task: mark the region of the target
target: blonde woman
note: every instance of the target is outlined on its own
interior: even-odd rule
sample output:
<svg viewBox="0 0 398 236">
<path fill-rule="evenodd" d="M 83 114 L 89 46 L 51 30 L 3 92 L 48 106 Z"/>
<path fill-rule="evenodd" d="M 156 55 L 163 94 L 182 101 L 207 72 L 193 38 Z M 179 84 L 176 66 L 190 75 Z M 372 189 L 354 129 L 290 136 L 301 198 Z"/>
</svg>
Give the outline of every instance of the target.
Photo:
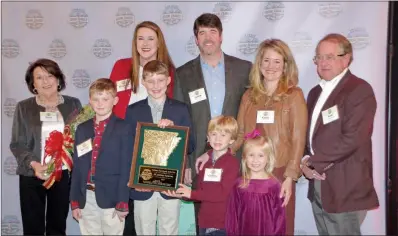
<svg viewBox="0 0 398 236">
<path fill-rule="evenodd" d="M 276 161 L 273 175 L 282 182 L 280 197 L 284 199 L 283 204 L 286 208 L 287 219 L 286 232 L 287 235 L 293 235 L 294 231 L 295 195 L 295 182 L 301 176 L 300 166 L 300 162 L 303 155 L 306 138 L 306 133 L 308 117 L 306 104 L 302 90 L 298 86 L 298 69 L 292 54 L 287 44 L 278 39 L 269 39 L 262 42 L 259 46 L 255 61 L 250 73 L 250 87 L 244 94 L 241 100 L 238 116 L 238 123 L 239 127 L 238 138 L 231 148 L 233 152 L 238 152 L 244 141 L 244 134 L 248 133 L 257 128 L 263 137 L 269 137 L 275 142 Z M 208 159 L 207 155 L 199 156 L 196 166 L 202 162 Z"/>
<path fill-rule="evenodd" d="M 286 235 L 294 235 L 295 191 L 295 182 L 301 176 L 300 163 L 303 155 L 306 138 L 306 132 L 308 120 L 308 116 L 306 104 L 302 90 L 298 86 L 298 70 L 293 56 L 287 44 L 278 39 L 270 39 L 262 42 L 259 47 L 256 57 L 255 62 L 250 74 L 250 87 L 245 93 L 242 98 L 239 110 L 238 117 L 239 130 L 238 139 L 232 148 L 235 152 L 240 148 L 243 142 L 243 136 L 255 128 L 259 130 L 262 136 L 270 137 L 274 141 L 276 162 L 273 173 L 282 183 L 280 197 L 284 197 L 283 206 L 286 206 L 287 222 L 287 226 Z"/>
</svg>

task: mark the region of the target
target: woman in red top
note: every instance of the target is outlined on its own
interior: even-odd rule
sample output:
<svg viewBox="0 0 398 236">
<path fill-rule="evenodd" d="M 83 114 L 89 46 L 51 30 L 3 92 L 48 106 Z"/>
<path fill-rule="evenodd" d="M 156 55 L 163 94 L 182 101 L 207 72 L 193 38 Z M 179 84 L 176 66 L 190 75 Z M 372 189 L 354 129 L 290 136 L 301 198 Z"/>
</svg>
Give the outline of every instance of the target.
<svg viewBox="0 0 398 236">
<path fill-rule="evenodd" d="M 174 75 L 175 67 L 168 52 L 164 37 L 164 36 L 158 25 L 149 21 L 144 21 L 137 25 L 134 32 L 132 47 L 132 57 L 118 60 L 113 67 L 110 78 L 117 86 L 117 95 L 120 99 L 113 109 L 113 113 L 124 120 L 127 107 L 131 104 L 144 99 L 147 97 L 147 92 L 145 88 L 142 84 L 142 70 L 144 65 L 148 62 L 154 60 L 159 60 L 168 65 L 170 73 L 171 80 L 167 90 L 167 94 L 171 99 L 173 93 Z M 134 201 L 129 200 L 129 213 L 125 220 L 124 236 L 136 236 L 134 217 Z"/>
<path fill-rule="evenodd" d="M 150 21 L 144 21 L 137 25 L 134 32 L 132 47 L 132 57 L 118 60 L 113 67 L 110 78 L 117 86 L 117 95 L 119 98 L 119 102 L 114 106 L 113 111 L 115 115 L 123 119 L 125 118 L 125 113 L 128 106 L 129 105 L 146 98 L 147 94 L 145 87 L 142 86 L 142 67 L 148 62 L 154 60 L 159 60 L 166 64 L 170 67 L 170 71 L 171 81 L 167 90 L 167 94 L 171 99 L 173 94 L 174 76 L 175 67 L 168 52 L 163 33 L 162 32 L 158 25 Z"/>
</svg>

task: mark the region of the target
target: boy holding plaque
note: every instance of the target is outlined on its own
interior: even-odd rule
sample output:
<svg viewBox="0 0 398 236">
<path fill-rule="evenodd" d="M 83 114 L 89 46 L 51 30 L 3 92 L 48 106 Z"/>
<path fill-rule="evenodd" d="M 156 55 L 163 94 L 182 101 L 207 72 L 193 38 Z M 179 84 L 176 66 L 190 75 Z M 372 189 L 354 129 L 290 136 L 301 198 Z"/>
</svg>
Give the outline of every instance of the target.
<svg viewBox="0 0 398 236">
<path fill-rule="evenodd" d="M 239 175 L 240 164 L 237 158 L 231 154 L 230 145 L 236 140 L 238 131 L 238 125 L 236 120 L 231 116 L 225 116 L 221 115 L 211 119 L 208 126 L 207 137 L 209 143 L 212 149 L 208 151 L 209 159 L 204 165 L 204 167 L 198 174 L 197 186 L 195 190 L 192 190 L 185 185 L 181 184 L 179 189 L 174 193 L 168 192 L 169 196 L 189 198 L 190 199 L 201 202 L 198 218 L 198 222 L 200 235 L 226 235 L 225 226 L 225 217 L 228 197 L 232 191 L 234 185 Z"/>
<path fill-rule="evenodd" d="M 157 60 L 149 61 L 144 67 L 142 75 L 142 83 L 146 89 L 148 94 L 147 99 L 142 100 L 129 106 L 126 112 L 125 120 L 130 123 L 133 130 L 133 135 L 135 139 L 137 123 L 144 122 L 157 124 L 161 128 L 175 125 L 188 127 L 190 128 L 187 154 L 193 153 L 195 147 L 195 143 L 190 114 L 187 105 L 176 100 L 168 98 L 166 94 L 168 84 L 170 83 L 169 69 L 167 65 Z M 178 225 L 180 206 L 180 200 L 166 195 L 162 192 L 133 188 L 130 192 L 130 197 L 134 202 L 134 215 L 135 227 L 137 235 L 156 235 L 156 224 L 159 226 L 158 231 L 159 235 L 178 235 Z M 150 168 L 143 168 L 140 173 L 140 178 L 144 181 L 151 181 L 153 174 Z M 151 165 L 162 164 L 148 158 L 146 163 Z M 154 145 L 153 149 L 160 148 L 164 149 L 160 142 L 158 145 Z"/>
<path fill-rule="evenodd" d="M 71 183 L 70 198 L 73 217 L 78 221 L 82 235 L 122 235 L 125 223 L 124 219 L 128 212 L 129 189 L 127 185 L 130 170 L 129 165 L 132 154 L 133 135 L 132 130 L 128 123 L 112 114 L 112 108 L 118 101 L 115 84 L 110 79 L 98 79 L 90 86 L 89 93 L 89 98 L 90 104 L 95 113 L 94 118 L 80 124 L 77 128 L 75 136 L 75 143 L 73 159 L 74 165 L 71 178 Z"/>
</svg>

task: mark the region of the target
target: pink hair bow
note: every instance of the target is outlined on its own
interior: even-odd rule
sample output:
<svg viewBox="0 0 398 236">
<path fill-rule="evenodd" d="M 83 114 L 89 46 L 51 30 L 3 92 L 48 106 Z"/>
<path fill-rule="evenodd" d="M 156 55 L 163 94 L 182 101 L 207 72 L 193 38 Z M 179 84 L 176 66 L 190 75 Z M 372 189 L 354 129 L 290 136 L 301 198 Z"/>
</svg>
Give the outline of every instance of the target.
<svg viewBox="0 0 398 236">
<path fill-rule="evenodd" d="M 256 129 L 255 129 L 251 132 L 246 134 L 244 137 L 245 140 L 249 139 L 253 139 L 259 136 L 261 136 L 260 132 Z"/>
</svg>

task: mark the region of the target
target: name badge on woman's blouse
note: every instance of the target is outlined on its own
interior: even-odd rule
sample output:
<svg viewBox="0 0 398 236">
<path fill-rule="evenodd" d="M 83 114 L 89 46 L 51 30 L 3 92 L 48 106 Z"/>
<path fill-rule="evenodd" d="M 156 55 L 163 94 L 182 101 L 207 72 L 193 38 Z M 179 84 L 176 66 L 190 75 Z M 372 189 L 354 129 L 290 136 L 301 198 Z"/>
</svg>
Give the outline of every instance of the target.
<svg viewBox="0 0 398 236">
<path fill-rule="evenodd" d="M 206 168 L 205 171 L 204 177 L 204 181 L 215 182 L 220 182 L 221 180 L 222 169 Z"/>
<path fill-rule="evenodd" d="M 40 121 L 41 121 L 45 122 L 43 121 L 49 122 L 47 121 L 54 122 L 58 121 L 57 113 L 55 112 L 40 112 Z"/>
<path fill-rule="evenodd" d="M 261 111 L 257 111 L 257 116 L 256 123 L 266 124 L 270 124 L 274 123 L 274 111 L 270 110 L 259 110 Z"/>
<path fill-rule="evenodd" d="M 92 145 L 91 138 L 82 143 L 77 145 L 77 151 L 78 157 L 80 157 L 85 154 L 91 151 L 92 151 Z"/>
<path fill-rule="evenodd" d="M 124 91 L 128 89 L 131 89 L 131 83 L 129 78 L 125 79 L 124 79 L 116 82 L 117 92 Z"/>
</svg>

